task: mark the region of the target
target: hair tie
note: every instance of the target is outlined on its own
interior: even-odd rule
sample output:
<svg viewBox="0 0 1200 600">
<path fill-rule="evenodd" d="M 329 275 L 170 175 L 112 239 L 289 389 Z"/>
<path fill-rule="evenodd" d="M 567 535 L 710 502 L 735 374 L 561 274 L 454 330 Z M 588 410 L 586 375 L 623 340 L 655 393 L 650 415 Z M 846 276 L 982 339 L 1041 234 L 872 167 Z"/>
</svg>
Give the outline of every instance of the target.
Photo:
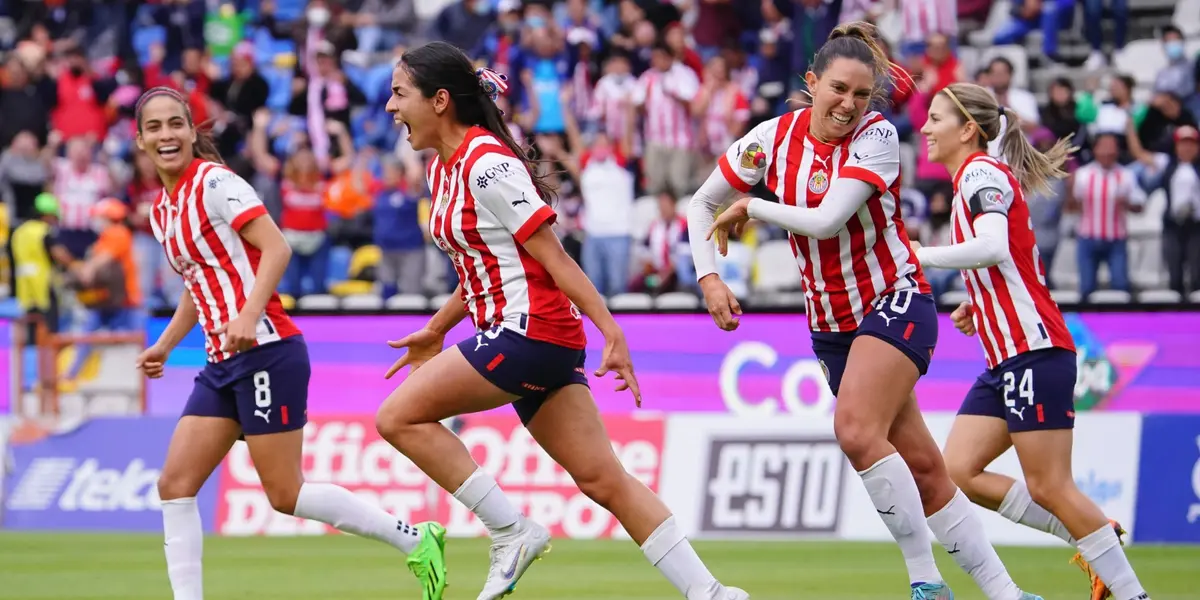
<svg viewBox="0 0 1200 600">
<path fill-rule="evenodd" d="M 500 95 L 506 92 L 508 88 L 507 77 L 503 74 L 485 67 L 476 70 L 476 74 L 479 80 L 482 91 L 494 102 L 497 100 Z"/>
<path fill-rule="evenodd" d="M 1002 118 L 1006 117 L 1005 116 L 1005 108 L 1003 105 L 999 105 L 1001 106 L 998 106 L 998 116 Z"/>
</svg>

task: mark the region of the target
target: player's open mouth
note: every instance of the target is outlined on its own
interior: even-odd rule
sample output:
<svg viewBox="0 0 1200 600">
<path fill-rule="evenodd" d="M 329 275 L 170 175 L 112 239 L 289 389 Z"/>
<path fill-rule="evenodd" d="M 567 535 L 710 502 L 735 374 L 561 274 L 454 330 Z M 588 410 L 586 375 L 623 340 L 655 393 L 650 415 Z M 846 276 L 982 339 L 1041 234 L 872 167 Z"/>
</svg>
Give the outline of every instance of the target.
<svg viewBox="0 0 1200 600">
<path fill-rule="evenodd" d="M 831 113 L 830 118 L 840 125 L 848 125 L 852 120 L 852 115 L 844 115 L 837 113 Z"/>
<path fill-rule="evenodd" d="M 164 159 L 171 159 L 177 157 L 180 151 L 180 146 L 176 145 L 160 146 L 157 153 Z"/>
</svg>

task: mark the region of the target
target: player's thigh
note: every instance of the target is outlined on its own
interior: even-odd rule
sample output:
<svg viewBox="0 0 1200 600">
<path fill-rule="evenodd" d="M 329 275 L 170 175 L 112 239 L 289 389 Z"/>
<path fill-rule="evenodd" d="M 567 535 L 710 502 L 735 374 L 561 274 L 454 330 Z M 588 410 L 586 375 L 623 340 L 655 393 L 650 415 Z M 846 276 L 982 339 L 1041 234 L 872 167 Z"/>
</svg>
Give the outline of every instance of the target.
<svg viewBox="0 0 1200 600">
<path fill-rule="evenodd" d="M 191 497 L 195 496 L 241 434 L 241 428 L 236 420 L 226 417 L 185 415 L 178 422 L 169 444 L 163 468 L 158 483 L 159 496 L 164 500 Z"/>
<path fill-rule="evenodd" d="M 248 436 L 273 434 L 303 429 L 307 422 L 307 408 L 308 386 L 311 376 L 311 367 L 306 345 L 300 335 L 287 339 L 262 345 L 231 358 L 231 388 L 244 434 Z"/>
<path fill-rule="evenodd" d="M 275 509 L 290 514 L 294 512 L 294 503 L 303 482 L 302 465 L 303 429 L 293 429 L 274 433 L 246 435 L 245 439 L 252 460 L 268 498 Z"/>
<path fill-rule="evenodd" d="M 888 433 L 888 440 L 897 450 L 917 479 L 939 476 L 943 476 L 944 464 L 941 451 L 929 430 L 920 410 L 914 393 L 910 392 L 909 397 L 897 412 Z"/>
<path fill-rule="evenodd" d="M 567 471 L 583 491 L 602 503 L 603 498 L 597 498 L 618 485 L 625 472 L 614 451 L 602 419 L 588 387 L 576 383 L 552 392 L 526 425 L 529 432 L 550 457 Z"/>
<path fill-rule="evenodd" d="M 392 427 L 408 424 L 435 423 L 450 417 L 490 410 L 510 403 L 518 397 L 501 389 L 484 377 L 466 358 L 457 345 L 445 349 L 409 375 L 388 397 L 381 406 L 377 415 L 377 423 L 382 432 Z"/>
<path fill-rule="evenodd" d="M 1011 446 L 1011 439 L 1005 415 L 1006 409 L 999 380 L 990 370 L 982 373 L 976 380 L 965 396 L 951 429 L 944 452 L 946 465 L 956 483 L 971 478 L 985 470 L 987 466 Z"/>
</svg>

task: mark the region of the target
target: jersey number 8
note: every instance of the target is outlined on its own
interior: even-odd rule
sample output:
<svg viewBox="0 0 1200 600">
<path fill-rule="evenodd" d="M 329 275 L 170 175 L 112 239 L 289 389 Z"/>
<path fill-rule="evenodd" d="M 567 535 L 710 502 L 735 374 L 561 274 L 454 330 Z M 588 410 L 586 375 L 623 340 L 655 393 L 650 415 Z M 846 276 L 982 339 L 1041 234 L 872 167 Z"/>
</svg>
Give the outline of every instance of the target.
<svg viewBox="0 0 1200 600">
<path fill-rule="evenodd" d="M 255 403 L 258 408 L 265 408 L 271 406 L 272 401 L 269 375 L 267 371 L 259 371 L 254 373 L 253 378 L 255 397 Z"/>
</svg>

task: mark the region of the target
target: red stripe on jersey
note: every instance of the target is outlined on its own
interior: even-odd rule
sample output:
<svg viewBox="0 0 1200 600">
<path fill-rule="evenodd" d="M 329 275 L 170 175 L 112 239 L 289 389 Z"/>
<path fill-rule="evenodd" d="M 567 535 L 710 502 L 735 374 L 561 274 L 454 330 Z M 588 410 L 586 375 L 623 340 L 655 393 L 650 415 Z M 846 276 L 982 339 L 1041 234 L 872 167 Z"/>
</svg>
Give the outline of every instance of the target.
<svg viewBox="0 0 1200 600">
<path fill-rule="evenodd" d="M 239 232 L 248 223 L 252 220 L 260 216 L 267 215 L 268 212 L 264 205 L 258 205 L 247 210 L 236 217 L 231 225 L 234 231 Z"/>
<path fill-rule="evenodd" d="M 191 282 L 196 303 L 203 312 L 209 331 L 204 332 L 214 356 L 219 356 L 221 352 L 220 336 L 210 332 L 220 324 L 227 323 L 228 319 L 223 302 L 216 302 L 216 315 L 208 302 L 204 301 L 205 295 L 197 282 Z M 189 207 L 185 203 L 192 193 L 194 187 L 203 188 L 203 173 L 198 177 L 199 183 L 195 185 L 191 179 L 185 185 L 180 199 L 179 216 L 179 226 L 188 256 L 198 258 L 202 255 L 194 242 L 194 232 L 187 214 Z M 197 268 L 191 269 L 194 273 L 202 274 L 209 289 L 214 295 L 220 293 L 220 288 L 214 272 L 207 269 Z M 202 202 L 199 191 L 197 193 L 194 202 Z M 174 240 L 178 251 L 178 238 Z"/>
<path fill-rule="evenodd" d="M 809 121 L 809 111 L 803 111 L 794 128 L 795 133 L 789 141 L 784 173 L 783 192 L 780 198 L 785 205 L 800 205 L 799 198 L 805 198 L 804 206 L 808 208 L 806 188 L 799 187 L 807 183 L 799 181 L 799 169 L 805 153 L 804 141 Z M 797 257 L 803 260 L 802 275 L 807 289 L 811 290 L 815 285 L 816 269 L 823 266 L 814 266 L 809 250 L 809 238 L 797 235 L 789 232 L 793 250 Z M 810 327 L 814 330 L 823 330 L 819 323 L 824 323 L 826 316 L 819 294 L 813 294 L 809 315 Z M 781 137 L 777 132 L 776 151 L 781 143 Z M 781 119 L 780 130 L 786 132 Z M 770 174 L 775 175 L 775 169 L 771 169 Z M 788 116 L 796 114 L 791 112 Z"/>
<path fill-rule="evenodd" d="M 288 315 L 277 292 L 273 292 L 264 310 L 265 315 L 278 336 L 283 339 L 303 333 L 295 324 Z M 244 238 L 240 238 L 252 271 L 257 276 L 262 251 L 247 242 Z"/>
<path fill-rule="evenodd" d="M 830 303 L 830 308 L 840 331 L 847 331 L 856 329 L 855 310 L 851 307 L 847 291 L 851 282 L 846 282 L 842 263 L 840 235 L 818 241 L 818 254 L 820 258 L 825 291 Z M 833 165 L 835 151 L 839 146 L 824 144 L 812 138 L 812 143 L 815 150 L 813 169 L 825 171 L 827 178 L 833 176 L 830 169 Z M 815 208 L 819 206 L 832 184 L 827 184 L 825 192 L 813 193 L 805 180 L 803 191 L 806 195 L 808 208 Z M 851 246 L 856 245 L 852 230 L 853 226 L 857 225 L 858 238 L 857 243 L 858 247 L 865 248 L 862 226 L 857 217 L 852 215 L 848 220 L 846 225 L 851 236 Z M 844 164 L 846 153 L 842 152 L 839 162 Z M 823 158 L 825 163 L 818 165 L 817 157 Z M 867 292 L 869 288 L 861 291 Z"/>
<path fill-rule="evenodd" d="M 483 297 L 477 298 L 478 314 L 480 321 L 477 323 L 482 329 L 503 321 L 504 308 L 507 303 L 503 290 L 503 283 L 498 259 L 492 253 L 478 231 L 478 216 L 476 210 L 476 202 L 469 185 L 463 184 L 464 204 L 462 211 L 462 233 L 469 246 L 479 252 L 488 279 L 486 293 L 493 298 L 493 312 L 490 317 L 486 317 L 486 302 Z M 497 152 L 499 147 L 492 144 L 482 143 L 469 153 L 462 168 L 463 182 L 468 181 L 474 165 L 480 157 L 492 152 Z"/>
<path fill-rule="evenodd" d="M 213 168 L 233 172 L 223 167 L 209 167 L 201 177 L 196 196 L 196 208 L 199 219 L 202 238 L 217 261 L 220 269 L 229 277 L 234 294 L 234 308 L 239 314 L 245 304 L 246 300 L 243 281 L 222 241 L 216 232 L 212 221 L 209 217 L 204 201 L 205 187 L 202 180 Z M 215 296 L 221 289 L 218 282 L 218 288 L 210 288 Z M 236 314 L 228 314 L 229 319 L 236 318 Z M 216 278 L 214 272 L 210 282 Z"/>
<path fill-rule="evenodd" d="M 776 130 L 770 157 L 778 157 L 780 148 L 788 134 L 796 115 L 796 112 L 789 112 L 780 118 Z M 777 189 L 778 181 L 778 173 L 773 164 L 767 168 L 766 183 L 768 189 L 773 190 Z M 794 243 L 792 248 L 795 249 Z"/>
<path fill-rule="evenodd" d="M 490 324 L 482 321 L 485 311 L 485 284 L 477 275 L 475 267 L 475 259 L 467 252 L 467 248 L 462 245 L 454 234 L 455 229 L 452 218 L 445 218 L 445 215 L 453 215 L 456 202 L 459 195 L 456 185 L 466 187 L 466 176 L 454 176 L 460 168 L 451 168 L 448 180 L 448 190 L 442 223 L 442 234 L 452 250 L 458 253 L 459 260 L 456 265 L 456 269 L 459 273 L 462 286 L 464 304 L 470 296 L 476 296 L 476 309 L 475 314 L 480 316 L 476 323 L 478 327 L 489 328 Z M 463 195 L 465 200 L 467 190 L 463 189 Z M 466 216 L 464 212 L 464 221 Z"/>
<path fill-rule="evenodd" d="M 1010 327 L 1011 338 L 1018 354 L 1029 351 L 1028 341 L 1023 328 L 1019 326 L 1020 320 L 1013 302 L 1012 296 L 1004 277 L 998 266 L 992 266 L 984 270 L 991 282 L 1004 319 L 1010 324 L 1018 324 L 1018 327 Z M 973 220 L 970 227 L 974 230 Z"/>
<path fill-rule="evenodd" d="M 723 155 L 718 159 L 718 164 L 720 171 L 731 187 L 740 192 L 745 193 L 749 191 L 752 186 L 744 182 L 736 173 L 732 166 L 729 164 L 727 156 Z"/>
<path fill-rule="evenodd" d="M 520 244 L 524 244 L 543 224 L 552 223 L 556 220 L 557 214 L 549 205 L 544 205 L 536 210 L 534 214 L 530 218 L 514 235 L 515 240 Z"/>
</svg>

